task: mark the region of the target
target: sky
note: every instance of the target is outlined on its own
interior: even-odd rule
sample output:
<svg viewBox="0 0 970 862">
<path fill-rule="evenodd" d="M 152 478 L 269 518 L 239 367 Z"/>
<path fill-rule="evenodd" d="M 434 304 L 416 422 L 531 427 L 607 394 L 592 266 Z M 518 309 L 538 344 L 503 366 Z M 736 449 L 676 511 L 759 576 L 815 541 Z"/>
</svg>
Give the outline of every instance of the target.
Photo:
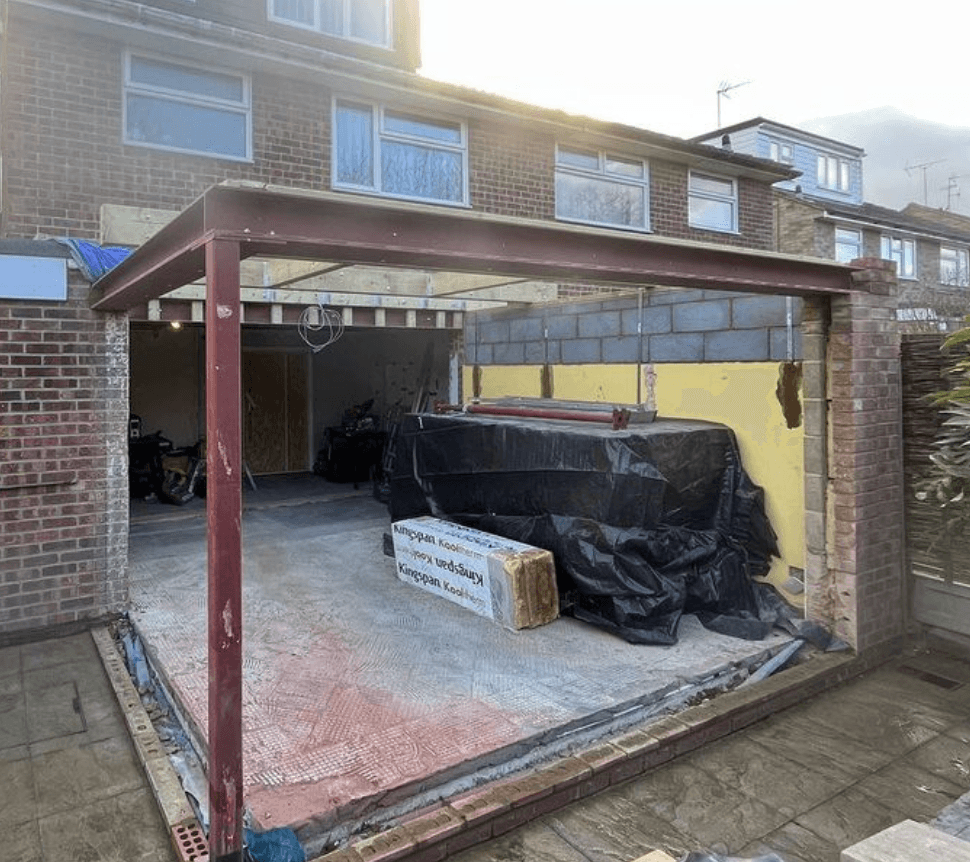
<svg viewBox="0 0 970 862">
<path fill-rule="evenodd" d="M 970 5 L 961 0 L 924 0 L 894 3 L 884 0 L 818 0 L 788 4 L 755 0 L 421 0 L 422 75 L 533 103 L 685 138 L 718 127 L 718 89 L 723 85 L 739 85 L 720 100 L 722 126 L 759 116 L 795 126 L 812 119 L 889 106 L 924 120 L 970 128 L 970 65 L 966 60 L 970 26 Z"/>
</svg>

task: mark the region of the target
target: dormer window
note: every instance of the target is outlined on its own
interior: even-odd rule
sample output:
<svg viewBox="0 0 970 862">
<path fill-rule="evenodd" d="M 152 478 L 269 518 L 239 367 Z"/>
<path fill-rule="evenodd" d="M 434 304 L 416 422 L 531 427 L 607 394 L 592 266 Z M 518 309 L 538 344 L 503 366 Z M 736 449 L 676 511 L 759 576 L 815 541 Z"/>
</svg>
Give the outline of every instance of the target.
<svg viewBox="0 0 970 862">
<path fill-rule="evenodd" d="M 850 192 L 850 166 L 847 160 L 824 154 L 819 154 L 817 160 L 817 184 L 819 188 L 827 189 L 842 192 Z"/>
<path fill-rule="evenodd" d="M 791 144 L 777 141 L 770 141 L 770 156 L 771 160 L 784 164 L 793 165 L 794 161 L 793 152 L 793 148 Z"/>
<path fill-rule="evenodd" d="M 390 27 L 391 0 L 268 0 L 268 13 L 270 20 L 320 32 L 337 37 L 384 47 L 390 47 Z"/>
</svg>

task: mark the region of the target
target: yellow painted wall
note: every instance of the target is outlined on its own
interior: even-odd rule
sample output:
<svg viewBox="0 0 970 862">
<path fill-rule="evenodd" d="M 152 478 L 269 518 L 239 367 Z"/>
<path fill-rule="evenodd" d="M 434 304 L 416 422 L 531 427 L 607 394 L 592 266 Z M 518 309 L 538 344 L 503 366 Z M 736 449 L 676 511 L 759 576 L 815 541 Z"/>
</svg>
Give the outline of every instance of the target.
<svg viewBox="0 0 970 862">
<path fill-rule="evenodd" d="M 746 471 L 753 481 L 765 489 L 767 513 L 778 536 L 781 560 L 775 560 L 769 578 L 777 586 L 787 580 L 789 566 L 804 568 L 804 496 L 803 427 L 788 429 L 776 392 L 780 371 L 780 363 L 762 362 L 758 363 L 691 364 L 655 364 L 655 401 L 659 416 L 675 418 L 693 418 L 719 422 L 734 430 Z"/>
<path fill-rule="evenodd" d="M 555 398 L 562 400 L 589 401 L 634 404 L 637 400 L 637 365 L 617 365 L 603 364 L 601 365 L 557 365 L 552 368 L 553 391 Z"/>
<path fill-rule="evenodd" d="M 642 401 L 657 410 L 661 417 L 702 419 L 722 423 L 734 430 L 745 469 L 754 482 L 765 489 L 767 512 L 779 539 L 780 559 L 774 560 L 769 580 L 779 586 L 789 577 L 789 566 L 804 568 L 803 428 L 788 429 L 776 392 L 781 368 L 778 362 L 754 363 L 664 364 L 643 367 Z M 632 404 L 637 400 L 637 365 L 559 365 L 551 368 L 555 399 L 597 401 Z M 482 398 L 541 396 L 540 366 L 482 366 Z M 464 392 L 472 393 L 471 367 L 464 368 Z"/>
<path fill-rule="evenodd" d="M 492 365 L 490 366 L 481 366 L 481 397 L 486 398 L 516 397 L 531 398 L 538 398 L 542 396 L 541 381 L 541 366 L 533 365 Z M 464 366 L 462 370 L 462 388 L 466 401 L 471 400 L 473 389 L 473 375 L 471 366 Z"/>
</svg>

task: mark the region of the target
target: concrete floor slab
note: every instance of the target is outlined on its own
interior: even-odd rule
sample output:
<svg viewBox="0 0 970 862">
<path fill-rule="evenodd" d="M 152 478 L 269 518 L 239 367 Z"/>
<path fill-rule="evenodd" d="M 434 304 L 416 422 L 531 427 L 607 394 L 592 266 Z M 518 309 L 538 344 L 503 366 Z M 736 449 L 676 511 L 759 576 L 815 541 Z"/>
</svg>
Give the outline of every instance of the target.
<svg viewBox="0 0 970 862">
<path fill-rule="evenodd" d="M 454 791 L 473 784 L 473 775 L 500 775 L 510 764 L 525 765 L 542 753 L 549 754 L 690 697 L 742 665 L 755 665 L 790 639 L 779 632 L 763 642 L 747 642 L 706 632 L 693 617 L 684 618 L 677 647 L 637 647 L 567 617 L 540 629 L 512 632 L 396 579 L 392 560 L 382 554 L 383 534 L 390 528 L 385 508 L 365 493 L 317 481 L 330 493 L 293 506 L 278 498 L 258 507 L 258 493 L 248 492 L 244 523 L 244 760 L 247 802 L 262 828 L 293 824 L 307 834 L 332 827 L 335 822 L 432 799 L 445 782 Z M 132 618 L 193 726 L 205 737 L 207 700 L 204 523 L 201 510 L 178 513 L 168 507 L 155 522 L 143 508 L 133 520 L 130 543 Z"/>
</svg>

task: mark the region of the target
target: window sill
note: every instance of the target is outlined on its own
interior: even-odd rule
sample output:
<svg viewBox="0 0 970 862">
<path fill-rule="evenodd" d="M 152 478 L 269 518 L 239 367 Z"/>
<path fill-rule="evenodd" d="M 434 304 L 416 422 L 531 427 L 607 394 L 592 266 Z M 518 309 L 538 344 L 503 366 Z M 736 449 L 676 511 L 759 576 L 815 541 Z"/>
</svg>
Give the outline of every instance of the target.
<svg viewBox="0 0 970 862">
<path fill-rule="evenodd" d="M 443 206 L 455 209 L 461 209 L 472 210 L 472 205 L 466 201 L 455 201 L 390 194 L 365 188 L 332 184 L 331 187 L 332 191 L 344 194 L 350 194 L 379 199 L 406 202 L 432 206 Z"/>
</svg>

